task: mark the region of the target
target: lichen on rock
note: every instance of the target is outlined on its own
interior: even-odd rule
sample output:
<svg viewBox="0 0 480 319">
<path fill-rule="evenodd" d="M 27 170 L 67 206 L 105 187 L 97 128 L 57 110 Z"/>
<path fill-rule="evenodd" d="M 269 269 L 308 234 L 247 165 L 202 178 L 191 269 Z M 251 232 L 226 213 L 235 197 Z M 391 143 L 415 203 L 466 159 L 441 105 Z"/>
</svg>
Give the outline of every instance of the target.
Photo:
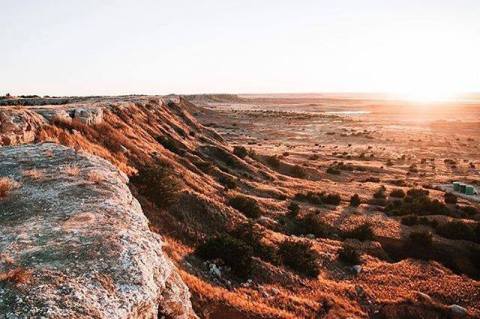
<svg viewBox="0 0 480 319">
<path fill-rule="evenodd" d="M 6 176 L 18 182 L 19 186 L 0 201 L 0 318 L 125 318 L 156 318 L 160 309 L 161 313 L 173 318 L 188 318 L 195 317 L 191 307 L 188 290 L 177 273 L 175 267 L 163 252 L 161 238 L 149 230 L 147 221 L 138 202 L 132 195 L 127 186 L 128 178 L 110 163 L 98 157 L 52 143 L 0 148 L 0 176 Z M 33 179 L 21 173 L 33 169 L 40 171 L 41 177 Z M 78 173 L 74 175 L 70 173 L 73 165 Z M 96 176 L 95 180 L 91 178 L 92 171 Z"/>
</svg>

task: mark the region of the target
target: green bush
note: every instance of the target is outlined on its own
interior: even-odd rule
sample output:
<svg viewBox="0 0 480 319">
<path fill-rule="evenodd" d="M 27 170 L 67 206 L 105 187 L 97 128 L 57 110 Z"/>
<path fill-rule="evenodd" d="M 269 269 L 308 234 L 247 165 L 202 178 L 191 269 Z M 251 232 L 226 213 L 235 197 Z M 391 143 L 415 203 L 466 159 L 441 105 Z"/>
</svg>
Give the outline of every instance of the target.
<svg viewBox="0 0 480 319">
<path fill-rule="evenodd" d="M 245 147 L 241 146 L 234 146 L 233 153 L 240 158 L 244 158 L 248 155 L 248 151 Z"/>
<path fill-rule="evenodd" d="M 340 194 L 332 193 L 330 194 L 323 195 L 321 199 L 324 204 L 332 205 L 336 206 L 340 204 L 341 200 Z"/>
<path fill-rule="evenodd" d="M 397 215 L 399 216 L 411 214 L 422 215 L 427 215 L 431 214 L 438 215 L 449 215 L 450 211 L 446 205 L 435 199 L 431 200 L 428 196 L 429 191 L 421 189 L 411 189 L 407 191 L 407 196 L 402 200 L 404 201 L 397 200 L 388 204 L 385 208 L 385 212 L 391 215 Z"/>
<path fill-rule="evenodd" d="M 238 195 L 233 197 L 229 200 L 229 205 L 243 213 L 246 216 L 250 218 L 256 218 L 260 217 L 262 212 L 256 200 L 252 198 L 242 195 Z"/>
<path fill-rule="evenodd" d="M 303 235 L 312 234 L 316 237 L 324 238 L 328 238 L 332 236 L 335 232 L 333 227 L 320 220 L 315 214 L 309 214 L 301 219 L 296 221 L 294 230 L 291 232 L 295 235 Z"/>
<path fill-rule="evenodd" d="M 290 175 L 291 175 L 298 178 L 303 178 L 307 175 L 305 169 L 302 167 L 298 165 L 294 165 L 294 166 L 290 168 Z"/>
<path fill-rule="evenodd" d="M 373 229 L 372 231 L 371 225 L 370 225 L 366 223 L 361 225 L 360 225 L 353 229 L 344 233 L 344 238 L 354 238 L 360 240 L 360 241 L 373 240 L 374 236 Z"/>
<path fill-rule="evenodd" d="M 212 163 L 208 161 L 206 161 L 199 159 L 194 159 L 192 162 L 193 164 L 203 172 L 206 174 L 210 174 L 213 170 L 214 168 Z"/>
<path fill-rule="evenodd" d="M 281 163 L 277 156 L 273 155 L 272 156 L 268 156 L 266 159 L 267 164 L 273 168 L 277 169 L 279 168 Z"/>
<path fill-rule="evenodd" d="M 380 186 L 382 187 L 379 187 L 375 193 L 373 194 L 373 198 L 376 199 L 386 199 L 385 191 L 386 191 L 385 187 L 384 186 Z"/>
<path fill-rule="evenodd" d="M 290 268 L 299 273 L 306 276 L 311 277 L 317 277 L 319 273 L 319 269 L 316 260 L 316 254 L 312 248 L 311 244 L 307 242 L 296 241 L 290 240 L 284 240 L 280 245 L 279 250 L 279 254 L 283 263 Z"/>
<path fill-rule="evenodd" d="M 304 201 L 310 202 L 310 203 L 318 205 L 324 204 L 335 205 L 335 206 L 340 204 L 341 200 L 341 198 L 339 194 L 333 193 L 328 194 L 324 192 L 309 192 L 305 193 L 298 193 L 294 196 L 295 200 Z"/>
<path fill-rule="evenodd" d="M 338 256 L 339 260 L 347 264 L 354 265 L 360 264 L 361 262 L 360 256 L 359 252 L 352 247 L 351 246 L 343 245 L 339 252 L 338 251 Z"/>
<path fill-rule="evenodd" d="M 239 225 L 230 233 L 232 236 L 242 241 L 252 248 L 253 254 L 261 259 L 269 262 L 276 265 L 280 263 L 278 255 L 274 247 L 265 244 L 262 240 L 264 235 L 260 228 L 255 226 L 254 222 L 248 222 Z"/>
<path fill-rule="evenodd" d="M 214 157 L 222 162 L 228 166 L 235 169 L 241 167 L 241 163 L 236 156 L 232 155 L 230 152 L 222 148 L 218 147 L 213 147 L 211 148 L 212 156 Z"/>
<path fill-rule="evenodd" d="M 227 189 L 235 189 L 237 186 L 235 179 L 233 177 L 226 175 L 222 175 L 221 177 L 220 175 L 219 182 Z"/>
<path fill-rule="evenodd" d="M 451 193 L 448 192 L 444 194 L 444 202 L 447 204 L 456 204 L 457 202 L 457 196 Z"/>
<path fill-rule="evenodd" d="M 327 168 L 326 173 L 334 175 L 340 175 L 341 173 L 342 172 L 338 169 L 332 166 L 331 166 Z"/>
<path fill-rule="evenodd" d="M 350 199 L 350 206 L 353 207 L 357 207 L 361 204 L 361 200 L 358 194 L 354 194 Z"/>
<path fill-rule="evenodd" d="M 439 225 L 436 230 L 439 235 L 446 238 L 458 240 L 463 240 L 476 241 L 476 235 L 473 227 L 464 223 L 460 221 L 452 221 Z"/>
<path fill-rule="evenodd" d="M 135 185 L 141 195 L 145 196 L 159 208 L 166 208 L 172 205 L 178 200 L 179 192 L 182 186 L 174 175 L 173 170 L 167 163 L 159 162 L 155 166 L 143 167 L 138 170 L 137 174 L 130 178 L 130 182 Z"/>
<path fill-rule="evenodd" d="M 410 233 L 409 238 L 409 243 L 413 246 L 427 247 L 431 247 L 432 245 L 432 233 L 429 231 L 415 231 Z"/>
<path fill-rule="evenodd" d="M 471 206 L 464 206 L 460 208 L 467 216 L 473 216 L 479 213 L 477 209 L 475 207 Z"/>
<path fill-rule="evenodd" d="M 401 189 L 395 189 L 390 192 L 390 197 L 397 198 L 404 198 L 406 196 L 405 192 Z"/>
<path fill-rule="evenodd" d="M 295 218 L 298 214 L 300 209 L 300 206 L 296 203 L 292 201 L 288 206 L 288 216 Z"/>
<path fill-rule="evenodd" d="M 403 225 L 412 226 L 417 224 L 418 222 L 418 217 L 415 215 L 408 215 L 401 218 L 401 222 Z"/>
<path fill-rule="evenodd" d="M 429 191 L 427 190 L 415 188 L 412 188 L 407 191 L 407 196 L 413 199 L 416 199 L 428 197 L 429 193 Z"/>
<path fill-rule="evenodd" d="M 173 153 L 183 156 L 184 155 L 186 151 L 178 146 L 177 147 L 177 143 L 174 140 L 169 138 L 165 136 L 158 136 L 156 139 L 158 143 L 159 143 L 165 148 Z"/>
<path fill-rule="evenodd" d="M 251 273 L 253 252 L 252 248 L 243 242 L 229 235 L 221 235 L 221 236 L 209 239 L 197 248 L 196 253 L 199 257 L 205 260 L 221 259 L 225 264 L 231 268 L 233 273 L 242 278 L 246 277 Z"/>
</svg>

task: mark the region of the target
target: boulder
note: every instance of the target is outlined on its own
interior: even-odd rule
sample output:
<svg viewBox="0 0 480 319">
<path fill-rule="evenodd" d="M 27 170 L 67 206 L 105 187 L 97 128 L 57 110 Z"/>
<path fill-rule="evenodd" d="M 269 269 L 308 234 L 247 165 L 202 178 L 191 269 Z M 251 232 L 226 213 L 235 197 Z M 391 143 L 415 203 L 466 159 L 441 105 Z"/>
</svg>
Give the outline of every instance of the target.
<svg viewBox="0 0 480 319">
<path fill-rule="evenodd" d="M 25 109 L 9 109 L 11 110 L 0 111 L 0 146 L 4 145 L 15 145 L 34 142 L 37 128 L 46 123 L 43 117 L 36 113 Z"/>
<path fill-rule="evenodd" d="M 103 109 L 99 107 L 95 108 L 78 108 L 74 109 L 73 114 L 73 118 L 80 121 L 81 122 L 88 125 L 94 125 L 101 124 L 103 121 Z"/>
<path fill-rule="evenodd" d="M 449 306 L 448 307 L 453 315 L 459 317 L 463 317 L 467 315 L 467 309 L 463 307 L 456 304 L 453 304 Z"/>
<path fill-rule="evenodd" d="M 0 313 L 10 318 L 156 318 L 159 314 L 169 318 L 196 318 L 191 306 L 189 291 L 181 279 L 175 267 L 162 250 L 163 243 L 158 235 L 151 232 L 139 203 L 133 196 L 126 185 L 128 178 L 106 160 L 55 144 L 39 144 L 0 148 L 0 176 L 7 176 L 17 181 L 19 186 L 0 201 Z M 34 179 L 24 172 L 33 169 L 39 172 Z"/>
</svg>

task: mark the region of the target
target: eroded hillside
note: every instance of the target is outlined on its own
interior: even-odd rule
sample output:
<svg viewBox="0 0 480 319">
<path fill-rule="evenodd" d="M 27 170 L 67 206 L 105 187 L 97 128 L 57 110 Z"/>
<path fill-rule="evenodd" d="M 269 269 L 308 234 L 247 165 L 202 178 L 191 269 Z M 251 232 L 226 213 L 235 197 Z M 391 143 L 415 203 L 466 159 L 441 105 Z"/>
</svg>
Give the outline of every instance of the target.
<svg viewBox="0 0 480 319">
<path fill-rule="evenodd" d="M 130 188 L 140 203 L 153 231 L 161 235 L 166 243 L 164 251 L 175 264 L 181 277 L 190 290 L 194 309 L 201 318 L 387 318 L 410 317 L 441 318 L 452 316 L 478 316 L 480 286 L 475 252 L 478 243 L 470 242 L 466 245 L 434 235 L 432 242 L 436 252 L 425 261 L 417 255 L 433 249 L 407 249 L 409 234 L 414 231 L 383 209 L 392 198 L 387 194 L 400 187 L 406 194 L 413 185 L 398 185 L 377 191 L 378 182 L 371 180 L 361 184 L 335 175 L 327 176 L 316 166 L 299 162 L 297 154 L 293 156 L 286 151 L 280 156 L 274 156 L 275 145 L 268 142 L 268 136 L 251 150 L 245 137 L 262 123 L 262 118 L 274 119 L 270 130 L 282 121 L 286 123 L 304 120 L 320 125 L 324 123 L 338 123 L 339 119 L 333 116 L 281 113 L 230 113 L 197 107 L 182 98 L 133 97 L 55 106 L 5 107 L 0 112 L 0 136 L 3 146 L 27 143 L 52 142 L 68 146 L 72 154 L 92 154 L 104 158 L 131 177 Z M 366 163 L 362 169 L 337 163 L 331 169 L 350 172 L 356 170 L 366 178 L 369 170 L 382 172 Z M 240 132 L 243 143 L 234 147 L 226 142 L 230 132 Z M 309 161 L 317 161 L 327 153 L 318 148 Z M 445 260 L 444 251 L 456 253 L 457 258 L 450 263 Z M 441 197 L 441 191 L 430 190 L 428 202 Z M 378 191 L 379 202 L 367 202 L 366 197 Z M 217 126 L 224 136 L 199 123 L 199 119 L 206 125 Z M 413 187 L 413 196 L 420 196 L 423 202 L 428 200 Z M 361 194 L 357 204 L 350 202 L 355 193 Z M 309 141 L 309 132 L 303 132 L 305 141 Z M 290 133 L 277 129 L 280 135 Z M 369 135 L 369 131 L 362 131 L 360 135 Z"/>
</svg>

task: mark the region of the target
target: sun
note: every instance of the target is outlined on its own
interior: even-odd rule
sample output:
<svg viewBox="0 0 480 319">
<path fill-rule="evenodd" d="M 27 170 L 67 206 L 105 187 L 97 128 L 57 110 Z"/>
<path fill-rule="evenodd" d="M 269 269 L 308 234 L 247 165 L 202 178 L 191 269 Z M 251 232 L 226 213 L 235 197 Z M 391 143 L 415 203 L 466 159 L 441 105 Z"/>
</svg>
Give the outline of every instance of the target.
<svg viewBox="0 0 480 319">
<path fill-rule="evenodd" d="M 456 94 L 452 92 L 436 91 L 431 91 L 425 90 L 427 91 L 418 91 L 406 92 L 402 94 L 403 98 L 409 101 L 414 102 L 421 103 L 444 102 L 450 101 L 456 98 Z"/>
<path fill-rule="evenodd" d="M 423 104 L 427 104 L 444 102 L 448 102 L 456 99 L 460 95 L 456 92 L 450 91 L 444 88 L 423 88 L 419 87 L 414 89 L 404 90 L 400 92 L 394 93 L 393 96 L 398 99 L 403 100 L 414 103 Z"/>
</svg>

